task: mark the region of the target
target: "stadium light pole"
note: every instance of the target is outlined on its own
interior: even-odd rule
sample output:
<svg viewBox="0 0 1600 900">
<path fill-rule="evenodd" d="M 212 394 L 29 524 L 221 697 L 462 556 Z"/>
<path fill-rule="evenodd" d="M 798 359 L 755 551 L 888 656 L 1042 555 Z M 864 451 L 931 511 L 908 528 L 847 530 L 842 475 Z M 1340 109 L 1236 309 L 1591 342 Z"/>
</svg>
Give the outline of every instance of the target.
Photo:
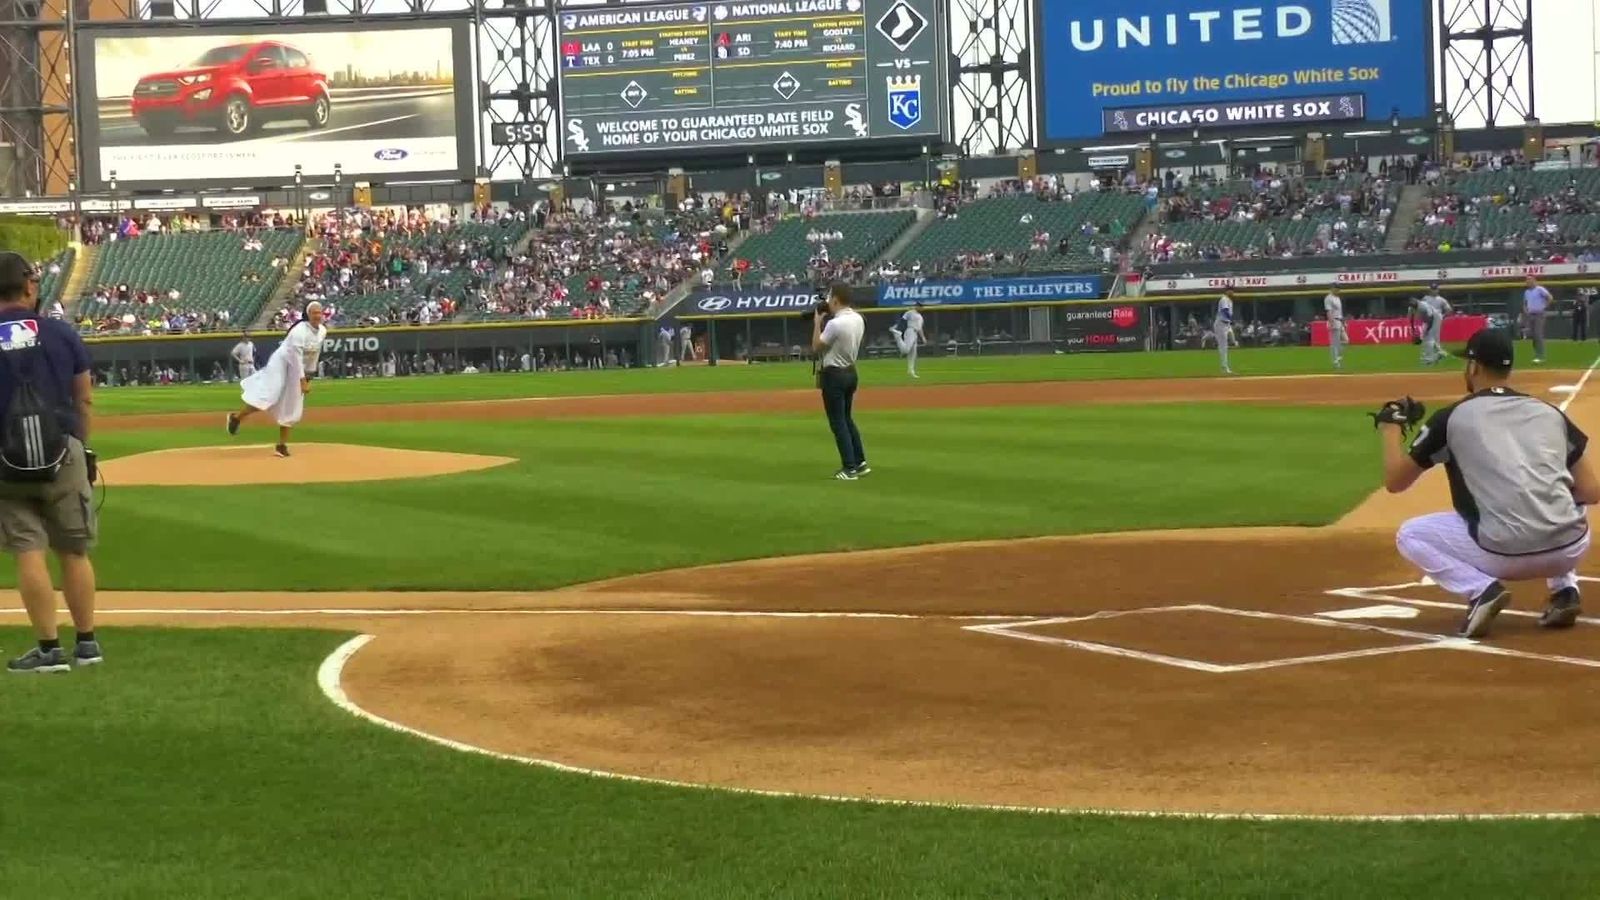
<svg viewBox="0 0 1600 900">
<path fill-rule="evenodd" d="M 119 205 L 117 193 L 117 173 L 114 169 L 109 171 L 109 189 L 111 194 L 112 216 L 115 217 L 119 214 Z"/>
<path fill-rule="evenodd" d="M 294 169 L 295 201 L 296 217 L 303 221 L 306 217 L 304 206 L 303 181 L 303 173 L 301 164 L 295 164 Z"/>
<path fill-rule="evenodd" d="M 336 162 L 333 167 L 334 187 L 334 201 L 337 206 L 339 228 L 342 240 L 345 227 L 345 204 L 342 192 L 342 164 Z"/>
</svg>

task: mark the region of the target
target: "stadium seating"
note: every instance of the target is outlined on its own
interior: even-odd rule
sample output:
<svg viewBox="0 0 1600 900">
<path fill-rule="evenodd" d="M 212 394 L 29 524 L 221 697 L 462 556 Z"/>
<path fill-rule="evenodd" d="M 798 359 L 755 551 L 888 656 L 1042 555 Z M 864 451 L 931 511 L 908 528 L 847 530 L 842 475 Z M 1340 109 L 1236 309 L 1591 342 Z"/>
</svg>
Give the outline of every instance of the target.
<svg viewBox="0 0 1600 900">
<path fill-rule="evenodd" d="M 906 267 L 919 263 L 927 271 L 938 271 L 945 263 L 962 254 L 1003 254 L 1015 262 L 1000 265 L 997 270 L 1053 271 L 1099 269 L 1105 261 L 1090 252 L 1093 241 L 1114 241 L 1135 230 L 1144 213 L 1142 198 L 1133 194 L 1084 192 L 1069 200 L 1043 200 L 1023 194 L 978 200 L 960 206 L 957 215 L 933 221 L 895 260 Z M 1033 250 L 1034 236 L 1042 230 L 1051 236 L 1048 248 Z M 1069 238 L 1069 251 L 1065 256 L 1057 253 L 1060 239 Z M 1095 236 L 1084 234 L 1085 223 L 1095 227 Z"/>
<path fill-rule="evenodd" d="M 818 242 L 807 239 L 813 234 L 839 234 L 839 239 L 826 241 L 830 262 L 837 265 L 848 260 L 870 263 L 879 256 L 916 221 L 915 213 L 906 209 L 887 212 L 858 212 L 825 214 L 810 218 L 792 217 L 781 220 L 770 231 L 750 237 L 737 251 L 737 257 L 751 262 L 753 276 L 804 279 L 808 276 L 810 259 L 817 253 Z M 725 267 L 722 272 L 723 279 L 733 278 L 732 269 Z"/>
<path fill-rule="evenodd" d="M 1169 219 L 1151 239 L 1158 249 L 1151 261 L 1277 257 L 1288 255 L 1373 253 L 1381 251 L 1393 209 L 1398 205 L 1399 184 L 1374 182 L 1357 173 L 1340 178 L 1303 180 L 1275 179 L 1276 188 L 1267 186 L 1266 180 L 1196 181 L 1186 185 L 1180 197 L 1169 199 Z M 1354 200 L 1347 209 L 1341 198 Z M 1339 245 L 1337 250 L 1330 249 L 1330 241 Z"/>
<path fill-rule="evenodd" d="M 1414 250 L 1457 249 L 1573 244 L 1600 239 L 1600 168 L 1570 170 L 1488 169 L 1443 178 L 1434 186 L 1419 215 L 1419 223 L 1409 246 Z"/>
<path fill-rule="evenodd" d="M 371 316 L 388 321 L 394 311 L 405 311 L 430 297 L 445 296 L 459 303 L 464 299 L 472 280 L 471 270 L 464 266 L 443 266 L 435 263 L 427 276 L 411 275 L 412 283 L 404 289 L 386 290 L 333 297 L 328 301 L 337 309 L 336 324 L 355 324 Z M 503 264 L 509 251 L 526 233 L 526 223 L 513 220 L 504 225 L 493 222 L 467 222 L 448 229 L 433 229 L 408 235 L 402 232 L 393 232 L 380 241 L 379 257 L 384 257 L 393 252 L 409 251 L 435 259 L 443 258 L 448 245 L 466 243 L 470 255 L 496 266 Z"/>
<path fill-rule="evenodd" d="M 249 323 L 280 282 L 284 270 L 271 267 L 273 257 L 293 259 L 302 237 L 297 231 L 257 231 L 261 250 L 245 250 L 245 235 L 230 230 L 193 233 L 149 235 L 107 243 L 100 248 L 98 259 L 83 288 L 87 297 L 100 287 L 128 286 L 131 291 L 147 291 L 161 298 L 149 306 L 116 300 L 87 307 L 80 298 L 80 310 L 98 319 L 131 312 L 143 321 L 151 311 L 169 305 L 165 298 L 173 288 L 180 292 L 179 309 L 210 315 L 225 311 L 231 324 Z"/>
<path fill-rule="evenodd" d="M 75 250 L 68 248 L 53 258 L 39 264 L 39 269 L 42 274 L 39 289 L 39 295 L 45 308 L 62 299 L 66 284 L 70 276 L 75 259 Z"/>
</svg>

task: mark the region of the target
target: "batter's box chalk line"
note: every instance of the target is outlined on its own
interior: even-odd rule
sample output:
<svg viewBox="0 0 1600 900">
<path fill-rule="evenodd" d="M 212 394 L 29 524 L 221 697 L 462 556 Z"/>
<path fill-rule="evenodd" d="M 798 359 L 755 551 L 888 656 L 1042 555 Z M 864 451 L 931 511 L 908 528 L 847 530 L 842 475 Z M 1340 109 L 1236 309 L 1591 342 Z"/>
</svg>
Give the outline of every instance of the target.
<svg viewBox="0 0 1600 900">
<path fill-rule="evenodd" d="M 1062 646 L 1092 653 L 1137 660 L 1209 674 L 1225 675 L 1430 650 L 1447 650 L 1521 658 L 1600 669 L 1600 660 L 1508 649 L 1454 636 L 1334 619 L 1197 604 L 1186 604 L 1115 611 L 1104 611 L 1082 616 L 1042 618 L 1019 622 L 1004 622 L 965 626 L 963 630 L 1038 643 Z M 1233 664 L 1222 664 L 1108 644 L 1037 633 L 1037 628 L 1132 616 L 1153 616 L 1176 612 L 1201 612 L 1252 619 L 1294 623 L 1315 627 L 1381 634 L 1408 641 L 1399 645 Z M 1342 589 L 1325 592 L 1331 595 L 1373 601 L 1388 601 L 1455 608 L 1463 605 L 1416 601 L 1380 592 L 1420 586 L 1420 582 L 1369 589 Z"/>
</svg>

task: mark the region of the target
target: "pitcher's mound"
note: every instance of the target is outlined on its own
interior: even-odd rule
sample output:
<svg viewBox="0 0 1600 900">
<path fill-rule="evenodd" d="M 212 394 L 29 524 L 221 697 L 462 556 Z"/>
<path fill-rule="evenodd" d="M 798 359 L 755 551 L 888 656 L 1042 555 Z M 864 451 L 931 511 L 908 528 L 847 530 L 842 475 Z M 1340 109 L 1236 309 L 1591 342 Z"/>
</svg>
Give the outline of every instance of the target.
<svg viewBox="0 0 1600 900">
<path fill-rule="evenodd" d="M 329 443 L 299 443 L 291 445 L 292 457 L 278 458 L 271 445 L 233 445 L 162 450 L 102 461 L 100 467 L 108 484 L 182 486 L 258 484 L 301 484 L 317 482 L 352 482 L 426 477 L 486 469 L 515 462 L 514 458 Z"/>
</svg>

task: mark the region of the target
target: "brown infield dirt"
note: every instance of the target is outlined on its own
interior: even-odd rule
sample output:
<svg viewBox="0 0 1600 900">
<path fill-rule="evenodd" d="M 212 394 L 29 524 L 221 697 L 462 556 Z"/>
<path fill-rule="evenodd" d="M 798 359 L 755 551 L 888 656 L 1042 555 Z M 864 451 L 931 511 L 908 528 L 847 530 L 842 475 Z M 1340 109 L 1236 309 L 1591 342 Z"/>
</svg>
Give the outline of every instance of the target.
<svg viewBox="0 0 1600 900">
<path fill-rule="evenodd" d="M 1509 611 L 1483 645 L 1451 639 L 1461 615 L 1436 588 L 1408 585 L 1351 597 L 1328 593 L 1418 580 L 1393 549 L 1392 531 L 1407 514 L 1448 508 L 1443 477 L 1433 472 L 1404 497 L 1376 496 L 1331 528 L 1219 529 L 986 542 L 755 561 L 649 574 L 544 593 L 104 594 L 107 625 L 160 624 L 342 628 L 377 635 L 344 668 L 342 686 L 369 713 L 483 749 L 586 768 L 696 784 L 855 797 L 1074 809 L 1317 815 L 1514 814 L 1600 811 L 1600 786 L 1584 748 L 1600 743 L 1600 627 L 1548 633 Z M 1460 394 L 1456 375 L 1082 383 L 864 391 L 862 408 L 1108 402 L 1368 403 L 1407 391 L 1437 402 Z M 810 392 L 524 401 L 310 411 L 315 421 L 698 413 L 813 408 Z M 1582 396 L 1570 412 L 1591 433 L 1600 432 L 1600 399 Z M 1578 374 L 1539 372 L 1518 379 L 1536 396 Z M 1536 611 L 1544 601 L 1543 585 L 1516 585 L 1515 611 Z M 1316 614 L 1381 606 L 1366 617 L 1333 622 Z M 189 424 L 180 417 L 135 417 L 125 427 Z"/>
</svg>

